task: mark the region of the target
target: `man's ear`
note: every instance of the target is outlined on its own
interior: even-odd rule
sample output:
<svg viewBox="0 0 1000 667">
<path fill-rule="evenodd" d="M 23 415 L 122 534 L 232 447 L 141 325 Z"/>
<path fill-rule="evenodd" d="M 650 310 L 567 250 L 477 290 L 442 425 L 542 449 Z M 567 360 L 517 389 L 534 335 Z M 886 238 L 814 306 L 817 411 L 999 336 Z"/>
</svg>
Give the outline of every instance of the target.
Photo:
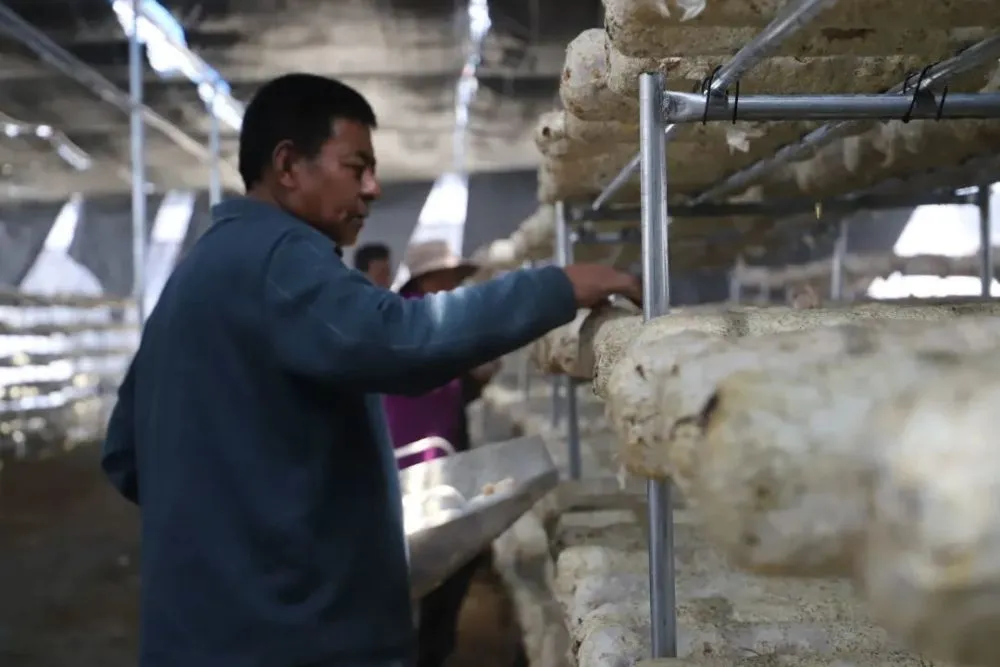
<svg viewBox="0 0 1000 667">
<path fill-rule="evenodd" d="M 271 158 L 271 166 L 280 184 L 287 188 L 293 188 L 296 184 L 295 172 L 299 158 L 298 154 L 292 142 L 288 140 L 280 142 L 274 149 Z"/>
</svg>

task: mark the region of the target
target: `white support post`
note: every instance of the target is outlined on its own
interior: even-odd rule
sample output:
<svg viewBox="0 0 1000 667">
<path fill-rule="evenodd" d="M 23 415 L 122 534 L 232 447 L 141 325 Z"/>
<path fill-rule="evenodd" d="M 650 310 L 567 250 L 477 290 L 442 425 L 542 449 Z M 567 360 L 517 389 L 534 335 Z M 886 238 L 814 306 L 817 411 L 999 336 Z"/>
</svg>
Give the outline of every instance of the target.
<svg viewBox="0 0 1000 667">
<path fill-rule="evenodd" d="M 210 130 L 209 137 L 210 162 L 209 167 L 209 201 L 213 206 L 221 202 L 222 196 L 221 173 L 220 164 L 221 156 L 220 121 L 216 111 L 217 97 L 219 93 L 218 81 L 213 86 L 212 94 L 207 107 L 209 115 Z"/>
<path fill-rule="evenodd" d="M 830 295 L 831 300 L 836 301 L 843 301 L 845 288 L 844 264 L 847 251 L 848 233 L 848 223 L 846 219 L 842 219 L 839 223 L 838 230 L 838 235 L 834 245 L 831 270 Z"/>
<path fill-rule="evenodd" d="M 743 284 L 742 280 L 742 276 L 744 264 L 744 259 L 741 254 L 737 259 L 729 275 L 729 301 L 735 304 L 739 304 L 742 299 Z"/>
<path fill-rule="evenodd" d="M 142 17 L 142 0 L 132 0 L 132 27 L 129 43 L 130 128 L 132 224 L 133 296 L 135 303 L 138 324 L 141 329 L 145 321 L 144 303 L 145 291 L 145 267 L 147 238 L 147 228 L 145 160 L 145 130 L 142 112 L 143 104 L 143 77 L 144 73 L 143 46 L 139 37 L 139 24 Z"/>
</svg>

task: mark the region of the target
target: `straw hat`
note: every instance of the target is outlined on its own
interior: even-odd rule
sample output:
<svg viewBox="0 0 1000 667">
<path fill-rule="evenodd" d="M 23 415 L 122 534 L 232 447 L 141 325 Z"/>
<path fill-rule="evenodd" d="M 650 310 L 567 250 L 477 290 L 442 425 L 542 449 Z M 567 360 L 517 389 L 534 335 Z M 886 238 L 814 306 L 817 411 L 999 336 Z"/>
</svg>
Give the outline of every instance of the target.
<svg viewBox="0 0 1000 667">
<path fill-rule="evenodd" d="M 453 270 L 457 272 L 461 281 L 474 274 L 478 268 L 477 264 L 454 253 L 447 242 L 442 240 L 431 240 L 411 244 L 406 250 L 403 260 L 403 264 L 409 272 L 407 280 L 395 290 L 401 292 L 412 286 L 415 280 L 427 274 L 439 271 Z"/>
</svg>

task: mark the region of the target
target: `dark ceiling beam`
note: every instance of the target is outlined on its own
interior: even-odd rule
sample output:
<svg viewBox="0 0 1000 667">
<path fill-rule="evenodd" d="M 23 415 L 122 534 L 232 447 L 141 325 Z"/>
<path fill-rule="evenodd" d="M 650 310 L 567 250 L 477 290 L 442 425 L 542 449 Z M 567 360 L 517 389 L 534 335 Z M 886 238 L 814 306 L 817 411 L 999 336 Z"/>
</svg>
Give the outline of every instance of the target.
<svg viewBox="0 0 1000 667">
<path fill-rule="evenodd" d="M 336 66 L 336 58 L 329 58 L 331 65 L 307 68 L 309 72 L 333 77 L 360 85 L 366 83 L 379 83 L 421 86 L 453 85 L 460 68 L 445 68 L 430 72 L 425 68 L 416 68 L 412 71 L 393 71 L 389 69 L 374 69 L 347 71 Z M 479 81 L 545 82 L 558 81 L 561 71 L 550 68 L 543 70 L 533 70 L 487 65 L 480 70 Z M 265 81 L 284 72 L 270 71 L 260 65 L 228 66 L 223 65 L 218 68 L 234 90 L 243 87 L 255 88 Z M 50 86 L 53 79 L 62 78 L 62 74 L 47 68 L 32 65 L 20 68 L 0 65 L 0 83 L 11 84 L 38 82 Z M 121 87 L 127 83 L 127 64 L 114 66 L 91 67 L 103 77 Z M 185 79 L 172 80 L 163 78 L 147 67 L 145 74 L 146 85 L 150 87 L 192 85 Z M 80 58 L 84 63 L 91 61 Z"/>
<path fill-rule="evenodd" d="M 407 99 L 415 97 L 425 101 L 418 105 L 421 111 L 429 113 L 451 113 L 453 89 L 456 79 L 455 72 L 414 74 L 405 76 L 373 75 L 340 77 L 343 81 L 372 96 L 374 103 L 394 98 Z M 58 119 L 49 119 L 46 114 L 54 105 L 43 103 L 55 86 L 60 86 L 63 99 L 78 98 L 80 104 L 103 104 L 91 91 L 63 86 L 63 73 L 45 70 L 45 76 L 2 80 L 11 113 L 26 113 L 31 110 L 31 117 L 24 120 L 55 123 Z M 489 94 L 480 99 L 477 106 L 494 105 L 497 98 L 520 102 L 532 108 L 551 105 L 558 92 L 559 79 L 557 75 L 537 76 L 528 78 L 486 74 L 479 76 L 480 90 Z M 146 104 L 170 118 L 172 111 L 187 114 L 204 114 L 204 106 L 198 96 L 196 87 L 185 79 L 164 79 L 152 74 L 147 79 L 145 88 Z M 248 80 L 230 79 L 233 97 L 247 101 L 267 77 Z M 114 82 L 114 77 L 104 77 L 110 82 Z"/>
</svg>

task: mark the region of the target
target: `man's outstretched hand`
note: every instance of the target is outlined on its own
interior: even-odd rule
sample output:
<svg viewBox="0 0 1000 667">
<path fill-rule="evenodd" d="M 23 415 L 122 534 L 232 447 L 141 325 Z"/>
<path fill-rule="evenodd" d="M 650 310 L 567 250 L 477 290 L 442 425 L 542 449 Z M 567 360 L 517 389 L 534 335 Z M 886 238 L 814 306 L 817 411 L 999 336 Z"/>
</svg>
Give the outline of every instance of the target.
<svg viewBox="0 0 1000 667">
<path fill-rule="evenodd" d="M 639 279 L 629 274 L 605 265 L 591 264 L 576 264 L 563 268 L 573 287 L 575 296 L 578 307 L 587 308 L 594 307 L 604 302 L 612 295 L 621 295 L 641 307 L 642 301 L 642 285 Z"/>
</svg>

